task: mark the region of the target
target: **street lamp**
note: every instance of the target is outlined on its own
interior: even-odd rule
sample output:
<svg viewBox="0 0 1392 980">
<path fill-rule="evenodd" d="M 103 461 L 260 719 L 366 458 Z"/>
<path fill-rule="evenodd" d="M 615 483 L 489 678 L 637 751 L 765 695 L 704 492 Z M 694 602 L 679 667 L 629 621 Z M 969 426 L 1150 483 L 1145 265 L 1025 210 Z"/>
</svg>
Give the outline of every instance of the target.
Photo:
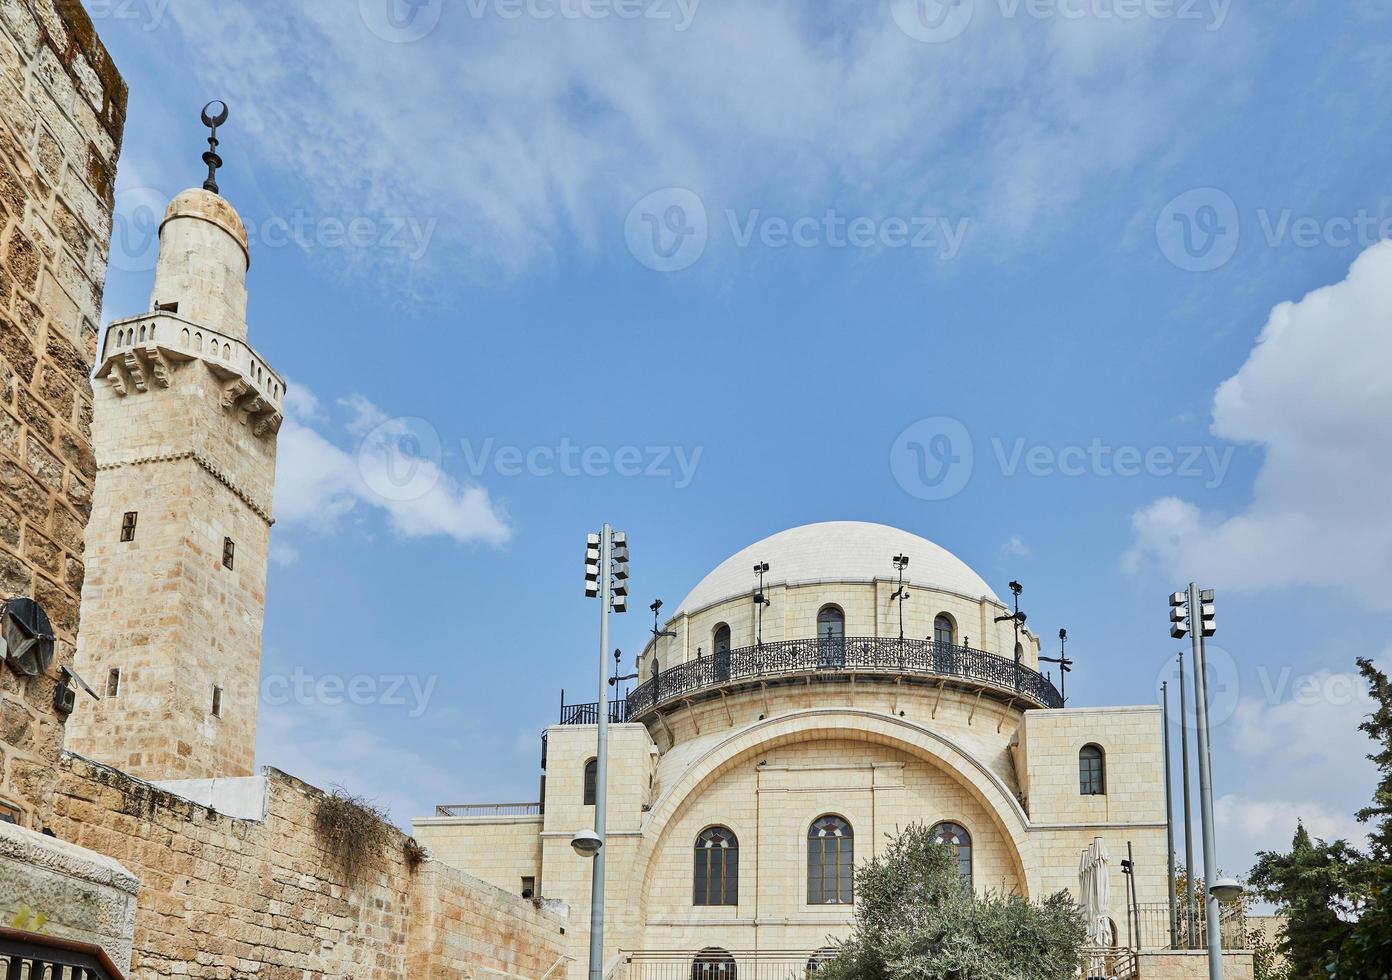
<svg viewBox="0 0 1392 980">
<path fill-rule="evenodd" d="M 1190 636 L 1193 659 L 1200 790 L 1200 809 L 1207 902 L 1206 927 L 1210 980 L 1222 980 L 1223 974 L 1219 901 L 1221 895 L 1230 893 L 1229 879 L 1217 879 L 1216 849 L 1210 755 L 1210 740 L 1204 639 L 1216 633 L 1214 594 L 1213 590 L 1201 590 L 1191 582 L 1186 591 L 1172 593 L 1169 599 L 1172 638 Z"/>
<path fill-rule="evenodd" d="M 626 533 L 615 531 L 605 522 L 600 533 L 587 535 L 585 563 L 585 596 L 599 598 L 601 607 L 599 683 L 597 705 L 597 751 L 596 760 L 595 829 L 578 832 L 572 839 L 572 847 L 580 856 L 593 858 L 589 962 L 589 980 L 602 980 L 605 882 L 605 860 L 603 848 L 606 836 L 607 792 L 607 731 L 609 718 L 608 617 L 610 610 L 621 613 L 627 610 L 628 580 L 628 553 Z"/>
<path fill-rule="evenodd" d="M 588 858 L 593 858 L 598 855 L 603 845 L 601 838 L 592 830 L 584 830 L 576 833 L 572 838 L 571 845 L 579 857 Z"/>
<path fill-rule="evenodd" d="M 1220 902 L 1232 902 L 1241 897 L 1244 892 L 1244 888 L 1234 877 L 1222 877 L 1208 890 L 1211 896 Z"/>
</svg>

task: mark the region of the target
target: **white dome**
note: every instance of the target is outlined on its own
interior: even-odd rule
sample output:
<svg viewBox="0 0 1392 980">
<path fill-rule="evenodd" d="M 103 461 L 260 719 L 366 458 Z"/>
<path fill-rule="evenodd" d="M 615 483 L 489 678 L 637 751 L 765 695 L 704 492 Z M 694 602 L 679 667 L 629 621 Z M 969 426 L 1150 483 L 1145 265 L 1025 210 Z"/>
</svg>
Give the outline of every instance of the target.
<svg viewBox="0 0 1392 980">
<path fill-rule="evenodd" d="M 841 521 L 805 525 L 779 532 L 739 551 L 718 565 L 684 598 L 674 615 L 694 612 L 722 600 L 752 592 L 758 581 L 752 570 L 757 561 L 770 563 L 765 585 L 819 582 L 866 582 L 894 577 L 893 557 L 901 553 L 910 559 L 905 578 L 916 586 L 964 595 L 975 600 L 984 597 L 1000 602 L 985 581 L 963 561 L 930 540 L 901 529 L 869 522 Z"/>
</svg>

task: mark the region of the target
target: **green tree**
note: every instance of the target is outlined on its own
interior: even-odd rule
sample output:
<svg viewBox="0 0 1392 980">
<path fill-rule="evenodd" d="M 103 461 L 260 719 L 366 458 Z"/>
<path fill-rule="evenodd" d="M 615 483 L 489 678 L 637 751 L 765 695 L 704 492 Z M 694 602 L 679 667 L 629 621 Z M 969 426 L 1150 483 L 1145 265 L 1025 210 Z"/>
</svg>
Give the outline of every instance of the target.
<svg viewBox="0 0 1392 980">
<path fill-rule="evenodd" d="M 819 980 L 1075 980 L 1085 934 L 1082 911 L 1066 892 L 1060 892 L 1039 903 L 1031 903 L 1018 894 L 991 893 L 979 898 L 962 889 L 953 850 L 934 842 L 928 828 L 915 824 L 892 838 L 883 853 L 856 870 L 856 926 L 852 936 L 839 945 L 837 955 L 816 970 Z"/>
<path fill-rule="evenodd" d="M 1359 877 L 1359 896 L 1363 909 L 1340 945 L 1330 973 L 1339 980 L 1392 979 L 1392 688 L 1387 677 L 1368 660 L 1360 658 L 1358 664 L 1376 707 L 1359 727 L 1375 742 L 1377 750 L 1369 755 L 1380 773 L 1372 805 L 1359 811 L 1357 817 L 1360 822 L 1374 824 L 1369 836 L 1371 855 Z"/>
<path fill-rule="evenodd" d="M 1359 726 L 1373 741 L 1377 749 L 1369 755 L 1381 775 L 1370 806 L 1358 811 L 1358 821 L 1373 824 L 1368 836 L 1370 852 L 1366 855 L 1345 841 L 1312 840 L 1302 825 L 1298 827 L 1289 853 L 1262 852 L 1249 877 L 1257 896 L 1274 903 L 1287 918 L 1278 947 L 1293 980 L 1392 980 L 1392 684 L 1369 660 L 1360 658 L 1357 663 L 1376 708 Z"/>
<path fill-rule="evenodd" d="M 1332 954 L 1351 931 L 1351 918 L 1360 907 L 1358 883 L 1366 858 L 1344 840 L 1328 842 L 1312 838 L 1302 824 L 1298 825 L 1289 853 L 1260 852 L 1248 880 L 1259 897 L 1276 905 L 1287 918 L 1278 949 L 1286 960 L 1292 977 L 1302 980 L 1327 977 Z"/>
</svg>

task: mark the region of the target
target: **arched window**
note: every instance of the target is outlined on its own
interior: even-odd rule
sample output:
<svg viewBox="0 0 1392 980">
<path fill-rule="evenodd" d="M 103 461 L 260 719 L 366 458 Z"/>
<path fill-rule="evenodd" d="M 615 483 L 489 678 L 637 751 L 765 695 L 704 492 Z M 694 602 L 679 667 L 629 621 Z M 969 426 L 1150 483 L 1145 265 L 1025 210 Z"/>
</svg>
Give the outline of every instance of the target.
<svg viewBox="0 0 1392 980">
<path fill-rule="evenodd" d="M 853 840 L 852 829 L 846 821 L 838 816 L 828 815 L 820 818 L 811 825 L 808 834 L 808 905 L 834 904 L 849 904 L 852 900 Z"/>
<path fill-rule="evenodd" d="M 727 827 L 711 827 L 699 834 L 694 846 L 693 904 L 697 906 L 734 906 L 738 904 L 738 839 Z"/>
<path fill-rule="evenodd" d="M 691 973 L 691 980 L 737 980 L 737 967 L 734 959 L 728 951 L 714 947 L 707 947 L 700 952 L 692 962 Z"/>
<path fill-rule="evenodd" d="M 715 678 L 718 682 L 728 680 L 730 676 L 730 651 L 731 629 L 726 623 L 720 623 L 713 632 L 713 645 Z"/>
<path fill-rule="evenodd" d="M 821 966 L 834 958 L 837 954 L 838 950 L 834 947 L 823 947 L 814 952 L 807 962 L 806 969 L 806 973 L 809 977 L 817 971 Z"/>
<path fill-rule="evenodd" d="M 942 646 L 952 646 L 955 642 L 955 627 L 952 619 L 947 613 L 941 613 L 934 619 L 934 633 L 933 638 L 936 643 Z"/>
<path fill-rule="evenodd" d="M 833 605 L 826 605 L 820 610 L 817 617 L 817 626 L 819 667 L 838 667 L 844 664 L 845 656 L 845 632 L 844 613 L 840 607 Z"/>
<path fill-rule="evenodd" d="M 1079 754 L 1080 795 L 1105 795 L 1105 765 L 1103 749 L 1094 744 L 1089 744 L 1082 748 Z"/>
<path fill-rule="evenodd" d="M 973 888 L 972 857 L 972 841 L 969 832 L 961 826 L 954 823 L 944 822 L 933 827 L 931 833 L 935 843 L 953 848 L 956 855 L 959 875 L 961 879 L 964 892 L 970 894 Z"/>
<path fill-rule="evenodd" d="M 583 805 L 591 806 L 596 804 L 597 779 L 597 759 L 591 759 L 585 763 L 583 781 Z"/>
</svg>

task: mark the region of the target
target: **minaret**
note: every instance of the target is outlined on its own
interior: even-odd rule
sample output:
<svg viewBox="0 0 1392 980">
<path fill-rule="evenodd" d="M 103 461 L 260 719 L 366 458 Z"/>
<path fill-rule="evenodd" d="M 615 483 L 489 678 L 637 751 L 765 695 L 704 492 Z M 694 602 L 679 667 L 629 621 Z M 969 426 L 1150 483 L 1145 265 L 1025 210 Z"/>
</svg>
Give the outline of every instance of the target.
<svg viewBox="0 0 1392 980">
<path fill-rule="evenodd" d="M 253 772 L 259 673 L 277 436 L 286 384 L 247 341 L 248 237 L 235 209 L 216 192 L 216 126 L 226 119 L 225 106 L 217 117 L 203 116 L 211 129 L 208 178 L 203 189 L 185 190 L 171 202 L 159 230 L 160 245 L 150 312 L 109 324 L 95 375 L 93 441 L 98 467 L 85 546 L 86 570 L 76 668 L 103 696 L 74 714 L 66 728 L 68 749 L 150 780 L 244 776 Z"/>
</svg>

